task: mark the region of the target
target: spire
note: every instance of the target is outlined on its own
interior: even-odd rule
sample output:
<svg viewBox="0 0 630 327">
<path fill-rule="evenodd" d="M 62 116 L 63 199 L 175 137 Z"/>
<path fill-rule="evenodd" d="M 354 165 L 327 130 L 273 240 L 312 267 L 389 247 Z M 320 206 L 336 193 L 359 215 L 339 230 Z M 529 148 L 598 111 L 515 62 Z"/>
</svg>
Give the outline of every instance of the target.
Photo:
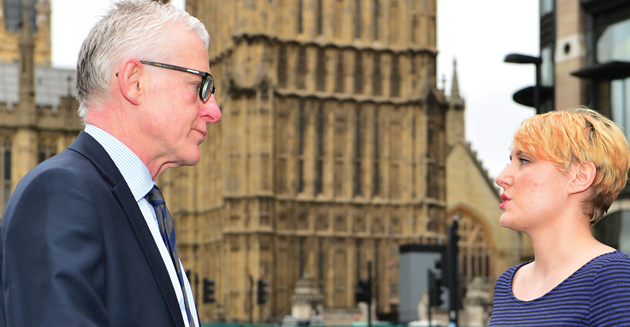
<svg viewBox="0 0 630 327">
<path fill-rule="evenodd" d="M 457 73 L 457 63 L 455 57 L 453 60 L 453 68 L 452 87 L 450 95 L 451 101 L 456 101 L 461 100 L 459 89 Z"/>
<path fill-rule="evenodd" d="M 35 115 L 35 96 L 34 73 L 34 37 L 31 29 L 29 17 L 30 11 L 30 7 L 28 4 L 28 0 L 24 0 L 23 13 L 23 22 L 18 44 L 19 54 L 19 76 L 20 80 L 19 89 L 19 107 L 21 118 L 21 123 L 25 125 L 30 125 L 34 123 Z"/>
</svg>

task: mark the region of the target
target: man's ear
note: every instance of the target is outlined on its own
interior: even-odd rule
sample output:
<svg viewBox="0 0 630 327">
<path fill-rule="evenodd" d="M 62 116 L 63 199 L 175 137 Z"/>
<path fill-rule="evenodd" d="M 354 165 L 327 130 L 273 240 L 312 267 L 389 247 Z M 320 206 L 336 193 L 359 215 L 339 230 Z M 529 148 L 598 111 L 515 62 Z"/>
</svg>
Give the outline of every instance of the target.
<svg viewBox="0 0 630 327">
<path fill-rule="evenodd" d="M 575 165 L 570 187 L 569 191 L 573 194 L 583 192 L 589 189 L 592 184 L 593 184 L 597 171 L 595 164 L 591 161 L 586 161 L 582 163 Z"/>
<path fill-rule="evenodd" d="M 117 74 L 118 84 L 122 96 L 134 105 L 140 104 L 144 95 L 146 95 L 146 86 L 145 82 L 146 72 L 139 60 L 135 58 L 128 58 L 123 61 L 119 67 Z"/>
</svg>

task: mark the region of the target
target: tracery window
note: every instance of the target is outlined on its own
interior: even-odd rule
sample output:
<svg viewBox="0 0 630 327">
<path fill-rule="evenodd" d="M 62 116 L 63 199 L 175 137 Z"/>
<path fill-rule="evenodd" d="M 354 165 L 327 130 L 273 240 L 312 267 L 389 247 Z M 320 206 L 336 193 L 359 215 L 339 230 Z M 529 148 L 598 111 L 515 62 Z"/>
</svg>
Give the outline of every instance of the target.
<svg viewBox="0 0 630 327">
<path fill-rule="evenodd" d="M 490 237 L 480 224 L 476 223 L 474 219 L 464 214 L 458 221 L 458 233 L 460 237 L 459 244 L 460 271 L 463 284 L 469 283 L 476 277 L 481 277 L 487 283 L 493 283 L 495 277 L 493 273 L 492 251 L 490 243 Z"/>
</svg>

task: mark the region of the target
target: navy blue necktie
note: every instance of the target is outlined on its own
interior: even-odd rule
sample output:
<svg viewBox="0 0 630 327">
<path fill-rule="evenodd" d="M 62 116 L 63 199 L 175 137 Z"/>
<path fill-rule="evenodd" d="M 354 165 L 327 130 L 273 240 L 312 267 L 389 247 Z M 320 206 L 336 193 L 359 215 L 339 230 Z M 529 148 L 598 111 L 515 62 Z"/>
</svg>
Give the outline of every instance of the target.
<svg viewBox="0 0 630 327">
<path fill-rule="evenodd" d="M 185 287 L 177 249 L 173 219 L 165 204 L 164 198 L 161 192 L 157 186 L 154 186 L 150 192 L 146 196 L 146 198 L 155 210 L 160 231 L 160 233 L 167 248 L 170 254 L 178 276 L 184 299 L 187 316 L 189 322 L 189 326 L 197 326 L 192 316 Z"/>
</svg>

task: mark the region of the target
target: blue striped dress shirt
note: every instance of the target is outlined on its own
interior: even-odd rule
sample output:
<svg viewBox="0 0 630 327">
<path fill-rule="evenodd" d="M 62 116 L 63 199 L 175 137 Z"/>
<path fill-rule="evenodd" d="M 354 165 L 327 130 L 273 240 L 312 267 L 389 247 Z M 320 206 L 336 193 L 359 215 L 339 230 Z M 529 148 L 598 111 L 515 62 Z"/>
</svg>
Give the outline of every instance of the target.
<svg viewBox="0 0 630 327">
<path fill-rule="evenodd" d="M 154 209 L 145 197 L 155 184 L 148 169 L 138 156 L 130 150 L 127 146 L 108 133 L 93 125 L 87 124 L 84 131 L 90 135 L 101 145 L 109 155 L 122 175 L 129 187 L 143 215 L 161 255 L 170 277 L 175 292 L 177 296 L 182 315 L 186 327 L 190 327 L 188 323 L 183 294 L 174 265 L 167 248 L 162 239 Z M 190 284 L 186 275 L 183 274 L 184 282 L 192 316 L 197 326 L 200 326 L 196 308 Z M 180 270 L 185 271 L 182 265 Z"/>
</svg>

